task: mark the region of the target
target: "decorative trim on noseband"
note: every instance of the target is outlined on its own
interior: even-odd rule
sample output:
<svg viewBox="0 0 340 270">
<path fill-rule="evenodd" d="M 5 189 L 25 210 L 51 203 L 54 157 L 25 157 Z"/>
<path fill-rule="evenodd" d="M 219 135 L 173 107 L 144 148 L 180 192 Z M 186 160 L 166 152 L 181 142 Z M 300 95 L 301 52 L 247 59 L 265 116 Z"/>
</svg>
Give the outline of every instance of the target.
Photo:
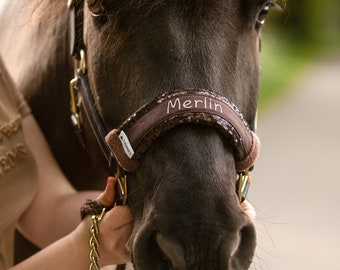
<svg viewBox="0 0 340 270">
<path fill-rule="evenodd" d="M 230 142 L 233 147 L 237 171 L 240 172 L 250 168 L 254 163 L 258 155 L 260 146 L 259 140 L 255 133 L 251 131 L 248 125 L 237 107 L 224 97 L 214 92 L 202 89 L 182 89 L 164 94 L 158 98 L 142 107 L 130 116 L 120 127 L 109 132 L 105 139 L 120 166 L 126 171 L 132 172 L 138 168 L 138 161 L 154 140 L 170 129 L 181 124 L 199 124 L 211 126 L 219 129 Z"/>
</svg>

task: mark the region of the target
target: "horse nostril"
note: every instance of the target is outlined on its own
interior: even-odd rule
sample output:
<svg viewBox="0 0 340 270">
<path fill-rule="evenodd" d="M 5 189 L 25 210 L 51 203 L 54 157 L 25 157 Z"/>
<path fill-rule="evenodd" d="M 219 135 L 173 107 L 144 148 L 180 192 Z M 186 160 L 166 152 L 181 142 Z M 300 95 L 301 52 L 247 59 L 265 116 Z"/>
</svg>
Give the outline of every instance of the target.
<svg viewBox="0 0 340 270">
<path fill-rule="evenodd" d="M 172 266 L 168 268 L 170 269 L 185 269 L 186 266 L 185 261 L 184 253 L 184 249 L 179 243 L 179 242 L 172 238 L 158 232 L 157 234 L 156 232 L 156 240 L 158 245 L 160 249 L 171 265 Z"/>
<path fill-rule="evenodd" d="M 237 248 L 233 254 L 233 259 L 232 261 L 233 269 L 248 269 L 251 263 L 253 258 L 256 245 L 256 235 L 255 228 L 252 223 L 251 223 L 241 228 L 240 232 L 240 236 L 239 243 Z"/>
</svg>

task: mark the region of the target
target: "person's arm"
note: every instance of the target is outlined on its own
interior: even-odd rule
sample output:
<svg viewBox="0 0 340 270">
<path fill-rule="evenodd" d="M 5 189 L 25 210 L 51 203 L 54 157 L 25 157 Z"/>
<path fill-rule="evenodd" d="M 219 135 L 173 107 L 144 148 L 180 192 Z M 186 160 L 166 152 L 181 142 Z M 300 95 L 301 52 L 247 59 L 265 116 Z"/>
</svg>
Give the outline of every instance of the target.
<svg viewBox="0 0 340 270">
<path fill-rule="evenodd" d="M 73 232 L 42 250 L 31 257 L 10 269 L 11 270 L 31 270 L 42 269 L 47 270 L 72 269 L 88 269 L 89 265 L 89 239 L 90 237 L 89 230 L 91 223 L 90 217 L 87 217 Z M 98 251 L 100 256 L 99 265 L 102 266 L 113 264 L 120 264 L 128 262 L 130 258 L 125 246 L 127 241 L 130 236 L 132 229 L 132 216 L 130 211 L 127 206 L 117 206 L 107 212 L 98 226 L 99 230 L 98 238 L 99 242 L 99 247 Z M 109 177 L 105 191 L 96 200 L 105 205 L 109 205 L 113 204 L 115 179 L 111 177 Z"/>
<path fill-rule="evenodd" d="M 28 145 L 32 151 L 38 167 L 38 190 L 34 200 L 28 209 L 20 219 L 18 225 L 18 229 L 31 241 L 40 247 L 44 247 L 72 231 L 79 224 L 80 220 L 79 210 L 85 199 L 95 199 L 99 194 L 99 192 L 77 192 L 71 185 L 63 174 L 53 156 L 41 131 L 33 116 L 29 115 L 23 119 L 23 131 Z M 103 182 L 103 187 L 106 185 Z"/>
<path fill-rule="evenodd" d="M 73 233 L 63 238 L 51 245 L 43 249 L 28 259 L 13 267 L 9 270 L 18 270 L 43 269 L 47 270 L 58 269 L 85 269 L 88 264 L 86 246 L 82 246 L 81 243 L 86 243 L 85 232 L 81 242 L 80 236 L 76 237 L 74 231 Z M 86 224 L 81 224 L 77 230 L 86 230 L 80 227 L 88 227 L 84 225 Z M 89 223 L 86 225 L 90 226 Z"/>
</svg>

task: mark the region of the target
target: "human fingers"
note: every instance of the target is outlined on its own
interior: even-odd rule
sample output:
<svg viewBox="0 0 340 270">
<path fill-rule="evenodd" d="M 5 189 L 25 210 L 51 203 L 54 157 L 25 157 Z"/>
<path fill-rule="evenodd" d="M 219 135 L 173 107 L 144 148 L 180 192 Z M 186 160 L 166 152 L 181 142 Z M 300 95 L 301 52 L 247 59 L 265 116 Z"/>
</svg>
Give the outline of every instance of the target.
<svg viewBox="0 0 340 270">
<path fill-rule="evenodd" d="M 117 181 L 115 177 L 109 176 L 107 179 L 107 181 L 105 189 L 96 199 L 96 201 L 107 207 L 111 206 L 114 204 L 115 192 L 115 188 L 114 188 Z"/>
<path fill-rule="evenodd" d="M 246 200 L 241 203 L 241 209 L 248 215 L 251 220 L 255 220 L 256 216 L 256 212 L 253 206 Z"/>
<path fill-rule="evenodd" d="M 130 210 L 127 206 L 117 206 L 108 212 L 107 212 L 100 226 L 100 230 L 101 256 L 104 262 L 119 264 L 126 263 L 130 261 L 130 256 L 128 251 L 126 248 L 126 244 L 131 234 L 133 226 L 133 218 L 132 214 Z"/>
<path fill-rule="evenodd" d="M 109 224 L 112 229 L 118 229 L 133 221 L 133 216 L 128 206 L 116 206 L 106 213 L 107 219 L 110 220 Z"/>
</svg>

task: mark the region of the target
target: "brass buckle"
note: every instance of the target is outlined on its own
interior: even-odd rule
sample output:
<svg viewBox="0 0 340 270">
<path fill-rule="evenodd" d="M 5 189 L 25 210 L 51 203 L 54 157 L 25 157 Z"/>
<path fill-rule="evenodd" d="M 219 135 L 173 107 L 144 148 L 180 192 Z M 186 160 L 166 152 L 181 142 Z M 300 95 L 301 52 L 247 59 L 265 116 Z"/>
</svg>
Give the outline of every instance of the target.
<svg viewBox="0 0 340 270">
<path fill-rule="evenodd" d="M 117 180 L 116 188 L 116 192 L 115 197 L 119 197 L 118 198 L 116 201 L 116 205 L 126 205 L 127 199 L 127 177 L 125 173 L 122 176 L 120 169 L 118 165 L 117 164 L 117 169 L 115 174 L 114 176 Z M 117 193 L 118 191 L 118 195 Z"/>
<path fill-rule="evenodd" d="M 237 189 L 239 201 L 242 203 L 246 199 L 249 189 L 251 181 L 250 172 L 251 171 L 248 170 L 238 173 L 238 182 Z"/>
<path fill-rule="evenodd" d="M 84 50 L 80 50 L 81 59 L 79 60 L 75 59 L 74 64 L 74 77 L 70 82 L 70 102 L 71 120 L 73 124 L 73 126 L 79 130 L 81 129 L 80 109 L 81 105 L 81 101 L 77 96 L 76 90 L 76 86 L 78 82 L 78 73 L 79 71 L 83 73 L 84 75 L 86 72 L 86 55 Z"/>
<path fill-rule="evenodd" d="M 76 92 L 76 85 L 78 81 L 78 80 L 77 76 L 70 81 L 70 103 L 71 119 L 73 126 L 79 130 L 81 129 L 81 125 L 80 116 L 79 111 L 80 113 L 80 105 L 78 101 L 77 103 Z"/>
<path fill-rule="evenodd" d="M 73 7 L 74 1 L 75 0 L 68 0 L 67 5 L 68 9 L 71 9 Z"/>
</svg>

